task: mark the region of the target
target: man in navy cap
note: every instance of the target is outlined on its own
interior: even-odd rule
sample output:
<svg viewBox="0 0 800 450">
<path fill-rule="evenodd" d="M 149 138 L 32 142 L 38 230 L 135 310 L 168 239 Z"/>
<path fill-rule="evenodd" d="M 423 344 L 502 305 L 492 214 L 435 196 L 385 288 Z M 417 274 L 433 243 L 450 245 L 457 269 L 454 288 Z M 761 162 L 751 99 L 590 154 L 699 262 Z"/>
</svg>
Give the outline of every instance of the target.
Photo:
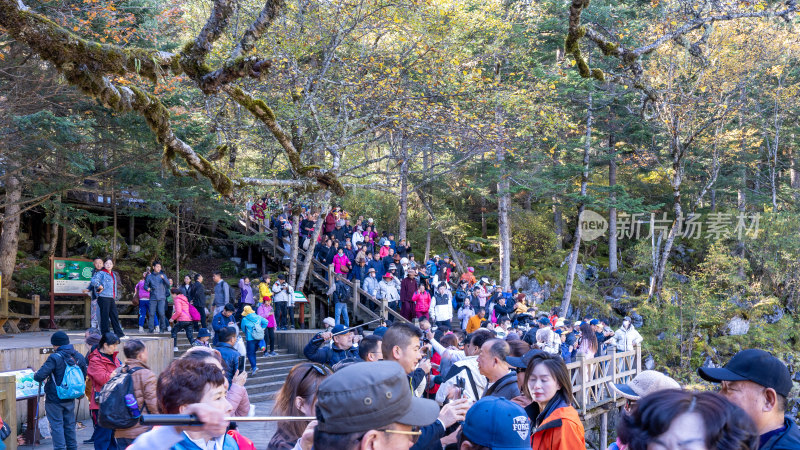
<svg viewBox="0 0 800 450">
<path fill-rule="evenodd" d="M 62 331 L 58 331 L 52 335 L 50 341 L 56 352 L 50 354 L 43 365 L 34 375 L 34 380 L 39 383 L 46 382 L 44 387 L 45 397 L 45 406 L 46 414 L 49 419 L 53 442 L 54 450 L 77 449 L 75 406 L 75 398 L 61 399 L 56 387 L 62 385 L 68 365 L 73 366 L 77 365 L 85 377 L 87 373 L 87 363 L 83 356 L 75 350 L 66 333 Z"/>
<path fill-rule="evenodd" d="M 462 429 L 459 435 L 457 449 L 462 450 L 485 449 L 496 450 L 531 450 L 531 422 L 523 408 L 504 398 L 491 396 L 487 396 L 474 404 L 467 413 Z"/>
<path fill-rule="evenodd" d="M 738 352 L 723 368 L 698 368 L 698 375 L 709 381 L 722 384 L 720 393 L 745 411 L 751 418 L 761 436 L 759 449 L 766 450 L 800 449 L 800 430 L 791 418 L 784 416 L 787 409 L 787 400 L 793 385 L 790 373 L 785 365 L 779 359 L 760 349 L 749 349 Z"/>
<path fill-rule="evenodd" d="M 304 355 L 310 360 L 315 362 L 332 366 L 341 360 L 348 358 L 358 358 L 359 356 L 357 347 L 353 347 L 354 337 L 353 332 L 340 323 L 332 328 L 330 332 L 323 332 L 314 336 L 304 348 Z M 329 343 L 332 339 L 333 343 Z"/>
</svg>

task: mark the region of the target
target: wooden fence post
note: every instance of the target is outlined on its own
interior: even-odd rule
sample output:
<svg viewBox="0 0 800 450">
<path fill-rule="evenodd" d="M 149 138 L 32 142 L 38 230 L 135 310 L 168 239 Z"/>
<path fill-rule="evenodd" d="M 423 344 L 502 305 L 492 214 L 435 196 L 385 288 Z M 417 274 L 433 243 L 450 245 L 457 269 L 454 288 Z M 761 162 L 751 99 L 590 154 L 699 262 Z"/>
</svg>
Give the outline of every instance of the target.
<svg viewBox="0 0 800 450">
<path fill-rule="evenodd" d="M 610 360 L 611 368 L 611 383 L 613 384 L 617 383 L 617 376 L 616 353 L 616 346 L 612 345 L 610 350 L 611 362 Z M 617 400 L 617 395 L 615 390 L 609 389 L 611 395 L 614 402 Z"/>
<path fill-rule="evenodd" d="M 360 295 L 358 291 L 360 287 L 360 281 L 356 279 L 353 283 L 353 293 L 352 297 L 353 301 L 353 318 L 354 322 L 357 321 L 358 315 L 359 313 Z"/>
<path fill-rule="evenodd" d="M 578 398 L 580 399 L 580 406 L 579 413 L 583 416 L 586 412 L 587 395 L 586 391 L 587 373 L 586 374 L 587 366 L 585 362 L 586 356 L 583 352 L 578 352 L 577 356 L 579 364 L 579 372 L 578 376 L 579 386 L 580 390 Z"/>
<path fill-rule="evenodd" d="M 2 414 L 3 421 L 10 427 L 11 434 L 5 442 L 8 450 L 17 450 L 17 423 L 16 400 L 16 377 L 12 375 L 5 376 L 0 376 L 0 414 Z"/>
<path fill-rule="evenodd" d="M 315 294 L 309 294 L 307 298 L 310 309 L 310 316 L 309 329 L 315 329 L 317 321 L 316 320 L 316 311 Z"/>
<path fill-rule="evenodd" d="M 85 308 L 85 328 L 88 328 L 87 329 L 91 327 L 91 297 L 87 296 L 85 299 L 84 310 Z"/>
<path fill-rule="evenodd" d="M 32 321 L 31 326 L 28 331 L 40 331 L 40 295 L 33 295 L 32 298 L 33 302 L 32 307 Z"/>
<path fill-rule="evenodd" d="M 600 449 L 608 448 L 608 416 L 607 418 L 608 413 L 604 412 L 601 416 L 601 427 L 600 433 L 601 445 Z"/>
<path fill-rule="evenodd" d="M 640 343 L 635 345 L 635 349 L 636 357 L 635 355 L 636 363 L 636 372 L 637 376 L 642 370 L 641 369 L 641 345 Z"/>
<path fill-rule="evenodd" d="M 0 316 L 8 317 L 9 301 L 9 292 L 7 288 L 2 288 L 2 290 L 0 293 Z"/>
</svg>

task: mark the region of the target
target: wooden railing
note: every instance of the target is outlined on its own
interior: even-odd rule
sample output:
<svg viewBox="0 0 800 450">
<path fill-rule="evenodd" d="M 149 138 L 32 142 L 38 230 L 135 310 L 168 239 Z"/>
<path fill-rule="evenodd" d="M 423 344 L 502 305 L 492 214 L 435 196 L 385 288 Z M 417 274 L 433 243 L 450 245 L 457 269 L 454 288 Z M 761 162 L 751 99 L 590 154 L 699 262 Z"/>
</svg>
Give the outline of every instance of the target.
<svg viewBox="0 0 800 450">
<path fill-rule="evenodd" d="M 39 331 L 40 327 L 40 296 L 34 294 L 31 299 L 25 299 L 10 295 L 9 290 L 4 287 L 0 293 L 0 334 L 5 334 L 4 326 L 7 325 L 12 333 L 20 333 L 19 325 L 22 320 L 31 320 L 31 325 L 28 331 Z M 30 305 L 30 314 L 25 314 L 8 310 L 11 302 Z"/>
<path fill-rule="evenodd" d="M 616 348 L 611 344 L 607 355 L 593 358 L 585 358 L 583 354 L 578 354 L 578 360 L 567 365 L 572 383 L 573 392 L 579 414 L 584 421 L 599 416 L 600 420 L 600 435 L 601 439 L 600 448 L 607 448 L 608 426 L 607 414 L 611 410 L 624 404 L 625 399 L 617 395 L 615 390 L 611 389 L 610 384 L 623 384 L 628 382 L 641 372 L 641 345 L 636 345 L 632 351 L 622 352 L 616 352 Z"/>
<path fill-rule="evenodd" d="M 11 434 L 4 442 L 9 450 L 17 450 L 17 422 L 16 399 L 16 377 L 13 375 L 2 375 L 0 378 L 0 415 L 5 423 L 10 427 Z"/>
<path fill-rule="evenodd" d="M 361 288 L 358 280 L 352 282 L 345 279 L 343 280 L 351 289 L 351 299 L 353 303 L 352 311 L 354 320 L 358 320 L 359 315 L 370 320 L 382 318 L 386 320 L 390 318 L 394 321 L 408 322 L 402 315 L 387 306 L 387 301 L 378 299 Z M 309 287 L 312 279 L 319 280 L 328 290 L 335 281 L 335 277 L 333 265 L 327 266 L 312 256 L 311 266 L 306 282 Z M 283 265 L 288 265 L 284 262 L 284 257 L 290 258 L 290 253 L 279 244 L 276 234 L 269 230 L 271 237 L 265 241 L 267 249 L 272 255 L 273 260 Z M 298 248 L 298 260 L 305 260 L 308 254 L 305 250 Z M 248 227 L 248 231 L 255 232 L 252 228 Z"/>
</svg>

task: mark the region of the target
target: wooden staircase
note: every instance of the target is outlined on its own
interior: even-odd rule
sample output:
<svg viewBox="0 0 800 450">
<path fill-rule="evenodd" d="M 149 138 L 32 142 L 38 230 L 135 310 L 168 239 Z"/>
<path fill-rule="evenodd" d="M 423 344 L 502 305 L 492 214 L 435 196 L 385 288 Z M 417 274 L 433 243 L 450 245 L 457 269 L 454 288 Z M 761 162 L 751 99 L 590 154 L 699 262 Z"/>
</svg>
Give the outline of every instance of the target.
<svg viewBox="0 0 800 450">
<path fill-rule="evenodd" d="M 252 369 L 245 358 L 245 366 L 248 373 L 248 379 L 245 385 L 251 404 L 272 400 L 285 382 L 287 375 L 293 366 L 300 363 L 308 362 L 305 358 L 291 353 L 287 349 L 275 347 L 275 351 L 279 355 L 271 357 L 263 356 L 259 350 L 257 354 L 257 363 L 258 371 L 255 376 L 249 375 Z M 178 337 L 178 351 L 174 353 L 176 359 L 191 347 L 187 342 L 182 332 Z M 265 415 L 267 412 L 262 411 Z"/>
</svg>

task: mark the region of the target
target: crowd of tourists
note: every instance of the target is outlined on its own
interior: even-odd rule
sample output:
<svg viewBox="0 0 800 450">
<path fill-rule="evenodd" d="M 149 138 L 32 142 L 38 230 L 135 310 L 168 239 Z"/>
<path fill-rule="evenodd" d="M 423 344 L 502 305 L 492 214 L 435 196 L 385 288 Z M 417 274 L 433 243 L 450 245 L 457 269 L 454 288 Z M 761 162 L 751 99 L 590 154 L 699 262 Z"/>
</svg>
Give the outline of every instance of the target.
<svg viewBox="0 0 800 450">
<path fill-rule="evenodd" d="M 501 338 L 485 325 L 472 333 L 442 332 L 423 320 L 419 327 L 407 322 L 393 324 L 357 338 L 357 331 L 337 324 L 318 336 L 334 345 L 317 347 L 307 362 L 294 365 L 275 399 L 272 415 L 299 419 L 280 421 L 267 449 L 586 449 L 585 432 L 573 395 L 570 372 L 563 358 L 516 338 Z M 192 347 L 156 376 L 148 367 L 147 347 L 138 339 L 121 340 L 112 332 L 86 339 L 93 344 L 87 357 L 76 352 L 65 332 L 56 332 L 50 340 L 55 350 L 35 375 L 36 381 L 45 382 L 45 407 L 51 425 L 54 449 L 77 449 L 75 426 L 75 399 L 89 391 L 93 417 L 98 418 L 93 438 L 96 449 L 254 449 L 253 443 L 239 432 L 234 418 L 247 415 L 250 405 L 244 385 L 247 375 L 237 366 L 239 354 L 231 345 L 238 330 L 230 325 L 215 333 L 216 345 Z M 723 367 L 698 369 L 699 376 L 720 386 L 719 392 L 684 390 L 677 381 L 657 371 L 645 370 L 628 382 L 611 387 L 625 401 L 617 429 L 617 440 L 608 449 L 800 449 L 800 432 L 793 420 L 785 416 L 793 379 L 784 363 L 764 350 L 752 349 L 739 352 Z M 146 427 L 135 420 L 141 413 L 194 414 L 203 425 Z M 120 344 L 125 355 L 124 365 L 117 357 Z M 222 310 L 233 315 L 233 307 Z"/>
<path fill-rule="evenodd" d="M 345 212 L 335 208 L 326 218 L 315 256 L 333 267 L 337 277 L 328 294 L 335 308 L 303 350 L 308 361 L 293 366 L 276 396 L 271 415 L 300 419 L 279 421 L 267 449 L 586 449 L 586 434 L 573 392 L 570 362 L 638 348 L 643 339 L 628 316 L 616 330 L 598 317 L 572 321 L 560 316 L 557 309 L 543 311 L 523 293 L 505 290 L 469 268 L 459 275 L 447 255 L 417 263 L 410 245 L 386 233 L 379 238 L 371 218 L 352 220 Z M 213 296 L 208 303 L 202 275 L 184 279 L 177 287 L 156 262 L 136 286 L 140 332 L 171 331 L 177 353 L 179 332 L 184 331 L 191 346 L 158 375 L 150 371 L 145 343 L 123 335 L 114 304 L 117 277 L 110 262 L 100 260 L 88 290 L 97 306 L 97 327 L 87 331 L 88 355 L 77 353 L 64 332 L 52 334 L 53 352 L 34 377 L 45 384 L 45 407 L 51 425 L 54 449 L 76 449 L 75 399 L 88 395 L 94 428 L 91 440 L 96 449 L 250 450 L 256 446 L 240 433 L 234 418 L 249 415 L 250 402 L 245 383 L 258 370 L 256 355 L 275 356 L 275 331 L 294 328 L 294 290 L 281 275 L 240 279 L 237 296 L 219 272 L 213 275 Z M 698 392 L 657 371 L 645 370 L 627 383 L 610 386 L 624 401 L 612 449 L 800 449 L 800 431 L 787 413 L 792 381 L 787 365 L 764 350 L 751 349 L 739 352 L 722 368 L 698 368 L 698 376 L 720 386 L 717 392 Z M 351 327 L 347 312 L 350 286 L 343 280 L 358 280 L 361 287 L 408 320 L 383 323 L 370 333 L 364 326 Z M 147 427 L 135 420 L 142 414 L 194 414 L 203 425 Z M 281 231 L 281 240 L 293 231 L 286 214 L 259 217 Z M 301 236 L 310 237 L 316 217 L 304 212 L 300 226 Z M 125 356 L 124 364 L 118 357 L 120 345 Z"/>
</svg>

